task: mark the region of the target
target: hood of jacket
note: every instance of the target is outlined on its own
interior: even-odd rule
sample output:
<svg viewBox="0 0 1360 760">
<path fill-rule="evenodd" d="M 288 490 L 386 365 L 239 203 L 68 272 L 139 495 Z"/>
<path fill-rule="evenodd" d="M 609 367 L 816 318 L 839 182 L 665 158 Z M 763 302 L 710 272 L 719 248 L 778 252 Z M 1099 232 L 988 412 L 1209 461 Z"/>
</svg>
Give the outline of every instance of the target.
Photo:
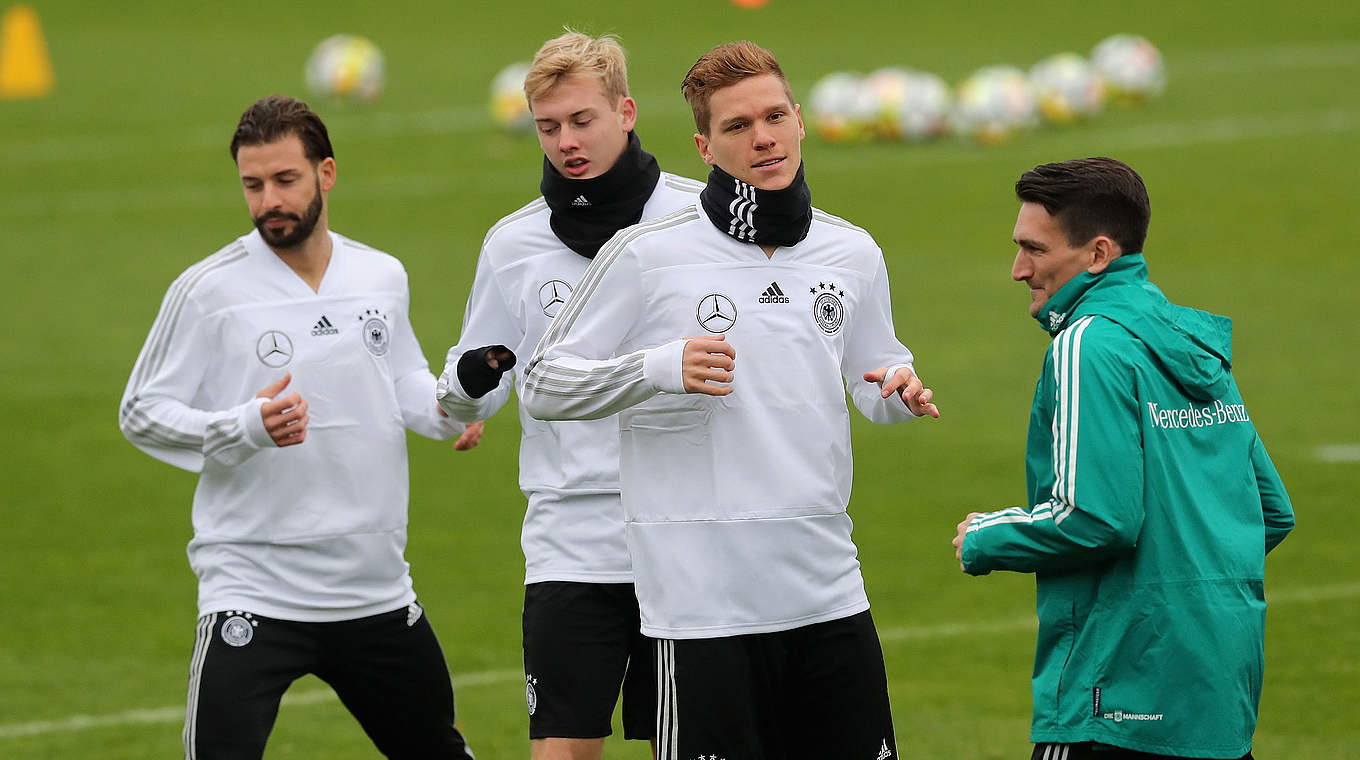
<svg viewBox="0 0 1360 760">
<path fill-rule="evenodd" d="M 1054 337 L 1081 316 L 1098 315 L 1119 324 L 1144 344 L 1190 398 L 1206 402 L 1221 397 L 1229 388 L 1231 364 L 1231 320 L 1226 317 L 1171 303 L 1157 286 L 1150 282 L 1144 255 L 1138 253 L 1118 256 L 1099 274 L 1083 272 L 1064 285 L 1041 307 L 1036 317 L 1042 327 Z"/>
</svg>

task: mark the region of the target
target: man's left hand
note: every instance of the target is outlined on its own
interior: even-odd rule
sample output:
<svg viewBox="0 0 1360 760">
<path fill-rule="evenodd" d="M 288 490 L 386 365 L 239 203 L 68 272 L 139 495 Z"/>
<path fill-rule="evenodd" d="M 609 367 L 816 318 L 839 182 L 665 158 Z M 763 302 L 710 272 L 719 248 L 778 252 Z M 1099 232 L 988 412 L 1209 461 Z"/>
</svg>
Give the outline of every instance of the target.
<svg viewBox="0 0 1360 760">
<path fill-rule="evenodd" d="M 472 449 L 478 445 L 483 434 L 484 421 L 479 421 L 468 424 L 466 429 L 455 442 L 453 447 L 455 451 L 466 451 Z"/>
</svg>

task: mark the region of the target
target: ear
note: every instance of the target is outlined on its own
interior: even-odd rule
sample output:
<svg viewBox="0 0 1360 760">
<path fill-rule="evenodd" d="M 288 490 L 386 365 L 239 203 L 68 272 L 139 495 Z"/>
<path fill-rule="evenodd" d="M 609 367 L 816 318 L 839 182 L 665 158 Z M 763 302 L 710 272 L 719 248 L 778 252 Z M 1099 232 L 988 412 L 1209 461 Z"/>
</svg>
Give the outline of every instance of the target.
<svg viewBox="0 0 1360 760">
<path fill-rule="evenodd" d="M 334 185 L 336 180 L 336 166 L 333 157 L 327 157 L 320 162 L 317 167 L 317 171 L 321 188 L 323 192 L 329 192 Z"/>
<path fill-rule="evenodd" d="M 712 153 L 709 138 L 700 133 L 695 133 L 694 136 L 695 143 L 702 160 L 708 165 L 715 165 L 715 160 Z"/>
<path fill-rule="evenodd" d="M 625 132 L 632 131 L 635 125 L 637 117 L 637 111 L 636 104 L 633 98 L 629 97 L 624 97 L 621 101 L 619 109 L 618 109 L 621 116 L 621 127 Z"/>
<path fill-rule="evenodd" d="M 804 123 L 802 118 L 800 105 L 795 103 L 794 106 L 794 111 L 798 121 L 799 129 L 799 139 L 800 141 L 804 139 L 806 135 Z"/>
<path fill-rule="evenodd" d="M 1093 274 L 1098 274 L 1104 271 L 1110 262 L 1119 256 L 1121 252 L 1117 243 L 1111 238 L 1105 235 L 1097 235 L 1089 245 L 1091 246 L 1089 262 L 1086 271 Z"/>
</svg>

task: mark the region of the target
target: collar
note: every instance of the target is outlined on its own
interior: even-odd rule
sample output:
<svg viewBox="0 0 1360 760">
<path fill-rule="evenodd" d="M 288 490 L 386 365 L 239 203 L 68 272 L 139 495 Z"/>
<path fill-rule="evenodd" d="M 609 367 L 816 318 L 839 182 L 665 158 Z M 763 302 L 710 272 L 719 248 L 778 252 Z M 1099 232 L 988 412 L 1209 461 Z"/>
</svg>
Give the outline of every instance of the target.
<svg viewBox="0 0 1360 760">
<path fill-rule="evenodd" d="M 1055 336 L 1066 327 L 1089 291 L 1095 288 L 1135 282 L 1148 282 L 1148 273 L 1144 256 L 1140 253 L 1127 254 L 1114 258 L 1101 273 L 1094 274 L 1083 271 L 1065 284 L 1042 305 L 1035 318 L 1046 331 Z"/>
<path fill-rule="evenodd" d="M 603 244 L 618 231 L 641 220 L 642 212 L 660 177 L 660 170 L 655 157 L 642 149 L 635 130 L 629 133 L 628 144 L 610 169 L 599 176 L 587 179 L 569 179 L 560 174 L 545 156 L 540 190 L 551 211 L 550 224 L 553 233 L 570 249 L 587 258 L 593 258 Z"/>
<path fill-rule="evenodd" d="M 805 180 L 804 164 L 800 164 L 798 171 L 788 187 L 778 190 L 762 190 L 735 178 L 714 164 L 700 198 L 700 204 L 711 222 L 721 231 L 741 242 L 788 247 L 801 242 L 808 234 L 812 220 L 811 192 Z"/>
</svg>

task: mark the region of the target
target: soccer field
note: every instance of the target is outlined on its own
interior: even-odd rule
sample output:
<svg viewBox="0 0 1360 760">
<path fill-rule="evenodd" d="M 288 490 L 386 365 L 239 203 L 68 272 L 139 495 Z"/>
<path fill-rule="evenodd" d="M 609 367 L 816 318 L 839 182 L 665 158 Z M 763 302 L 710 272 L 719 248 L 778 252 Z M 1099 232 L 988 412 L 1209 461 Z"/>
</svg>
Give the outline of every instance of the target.
<svg viewBox="0 0 1360 760">
<path fill-rule="evenodd" d="M 1115 155 L 1143 173 L 1154 205 L 1147 255 L 1152 276 L 1174 300 L 1234 317 L 1236 376 L 1253 418 L 1293 498 L 1299 528 L 1267 561 L 1267 671 L 1255 752 L 1259 758 L 1360 758 L 1360 565 L 1352 557 L 1360 535 L 1345 511 L 1360 490 L 1360 265 L 1355 224 L 1360 131 L 1360 4 L 1314 0 L 1292 3 L 1083 2 L 931 4 L 774 0 L 757 10 L 718 0 L 687 4 L 355 2 L 191 4 L 137 0 L 122 3 L 34 2 L 51 52 L 58 88 L 46 99 L 0 102 L 0 254 L 7 294 L 1 393 L 4 539 L 0 559 L 0 757 L 21 760 L 80 757 L 136 760 L 177 755 L 194 621 L 195 583 L 185 558 L 194 476 L 150 459 L 121 438 L 116 404 L 167 286 L 179 272 L 250 228 L 226 142 L 244 106 L 269 92 L 303 95 L 302 66 L 312 45 L 336 31 L 368 35 L 387 55 L 388 89 L 369 107 L 311 101 L 330 126 L 340 177 L 331 195 L 331 228 L 401 257 L 410 275 L 414 325 L 436 372 L 458 331 L 478 249 L 487 227 L 537 194 L 541 153 L 533 137 L 500 134 L 486 117 L 487 88 L 497 69 L 530 55 L 565 24 L 620 34 L 628 50 L 642 142 L 669 172 L 703 178 L 679 81 L 697 56 L 717 43 L 748 37 L 774 51 L 800 99 L 823 73 L 901 65 L 935 71 L 953 83 L 987 63 L 1029 64 L 1064 49 L 1083 53 L 1114 32 L 1140 33 L 1159 45 L 1167 61 L 1167 93 L 1141 110 L 1110 110 L 1089 124 L 1037 131 L 991 150 L 962 143 L 827 145 L 811 135 L 803 147 L 814 204 L 870 230 L 887 254 L 898 332 L 937 395 L 943 419 L 882 428 L 856 417 L 855 534 L 887 661 L 898 743 L 906 757 L 1027 758 L 1035 591 L 1027 575 L 962 576 L 948 544 L 962 515 L 1024 500 L 1024 428 L 1047 337 L 1026 314 L 1027 291 L 1009 280 L 1015 177 L 1037 163 L 1086 155 Z M 412 436 L 409 561 L 455 678 L 460 724 L 481 759 L 526 757 L 524 688 L 520 656 L 522 498 L 515 483 L 518 424 L 510 407 L 489 422 L 483 444 L 470 454 Z M 295 684 L 267 749 L 268 758 L 369 758 L 378 755 L 355 722 L 318 680 Z M 606 757 L 644 759 L 646 746 L 611 738 Z"/>
</svg>

